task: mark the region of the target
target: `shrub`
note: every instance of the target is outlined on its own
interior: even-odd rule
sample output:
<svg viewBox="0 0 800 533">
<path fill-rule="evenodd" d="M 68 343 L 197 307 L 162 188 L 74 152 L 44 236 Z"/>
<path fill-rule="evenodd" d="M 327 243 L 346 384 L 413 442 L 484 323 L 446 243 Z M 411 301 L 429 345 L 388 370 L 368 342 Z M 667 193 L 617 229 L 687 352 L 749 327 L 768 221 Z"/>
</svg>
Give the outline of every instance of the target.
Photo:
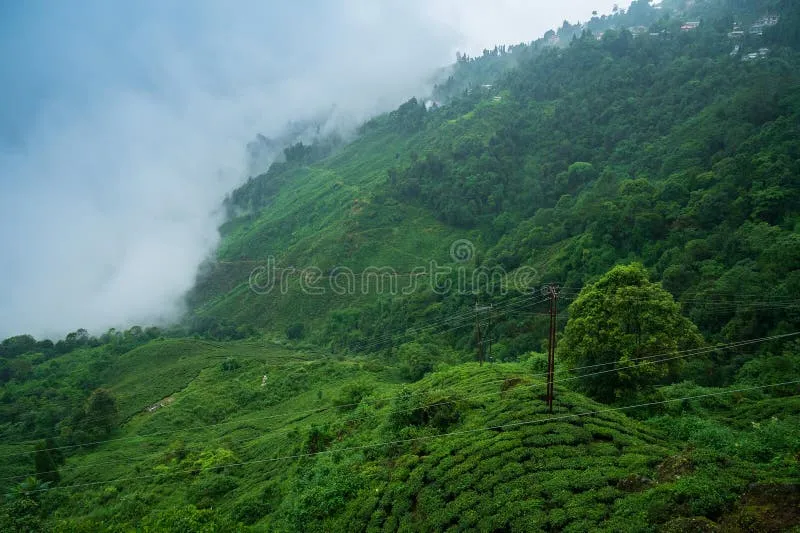
<svg viewBox="0 0 800 533">
<path fill-rule="evenodd" d="M 189 490 L 189 496 L 198 508 L 207 508 L 213 506 L 214 500 L 237 488 L 237 481 L 230 476 L 211 472 L 207 472 L 201 474 L 192 484 Z"/>
<path fill-rule="evenodd" d="M 683 477 L 676 482 L 673 488 L 675 497 L 677 502 L 688 506 L 692 515 L 714 518 L 723 513 L 738 497 L 740 491 L 747 485 L 743 481 L 717 469 L 712 469 L 692 476 Z"/>
<path fill-rule="evenodd" d="M 341 410 L 351 410 L 358 406 L 362 399 L 370 393 L 372 392 L 372 387 L 364 382 L 358 382 L 354 383 L 350 383 L 343 388 L 339 396 L 332 401 L 334 405 Z"/>
<path fill-rule="evenodd" d="M 768 420 L 759 422 L 752 422 L 752 428 L 739 445 L 740 454 L 747 459 L 764 462 L 770 461 L 782 454 L 790 453 L 796 451 L 800 442 L 800 428 L 796 420 L 782 420 L 775 417 Z"/>
<path fill-rule="evenodd" d="M 221 370 L 224 372 L 230 372 L 235 370 L 241 367 L 241 364 L 235 359 L 229 356 L 226 360 L 221 363 Z"/>
<path fill-rule="evenodd" d="M 305 334 L 305 328 L 303 323 L 293 323 L 286 328 L 286 335 L 288 339 L 293 340 L 298 340 L 303 338 Z"/>
<path fill-rule="evenodd" d="M 233 508 L 231 514 L 232 518 L 245 524 L 250 525 L 255 523 L 263 517 L 273 511 L 272 505 L 261 497 L 250 497 L 236 503 Z"/>
<path fill-rule="evenodd" d="M 463 403 L 460 396 L 442 391 L 432 391 L 426 394 L 413 395 L 405 388 L 394 402 L 388 420 L 389 428 L 396 431 L 409 426 L 418 427 L 431 427 L 443 431 L 460 420 Z"/>
<path fill-rule="evenodd" d="M 332 464 L 328 456 L 314 463 L 313 467 L 306 471 L 294 485 L 294 493 L 283 499 L 289 521 L 293 526 L 292 530 L 303 531 L 322 529 L 319 521 L 335 514 L 344 508 L 352 499 L 363 484 L 363 480 L 356 469 L 346 464 Z"/>
<path fill-rule="evenodd" d="M 525 360 L 529 366 L 534 375 L 542 375 L 546 374 L 548 365 L 548 358 L 546 354 L 542 353 L 535 352 L 531 352 L 525 356 Z"/>
<path fill-rule="evenodd" d="M 118 413 L 118 409 L 116 399 L 112 392 L 107 389 L 100 388 L 93 391 L 87 400 L 85 405 L 84 418 L 80 420 L 80 424 L 89 434 L 89 438 L 96 438 L 99 436 L 105 436 L 111 433 L 117 423 Z"/>
<path fill-rule="evenodd" d="M 736 382 L 748 385 L 767 385 L 780 382 L 787 381 L 786 377 L 800 375 L 800 354 L 787 350 L 781 356 L 762 357 L 751 360 L 744 364 L 736 375 Z M 797 384 L 769 388 L 771 394 L 786 396 L 797 394 L 798 390 Z M 797 346 L 793 342 L 792 346 Z"/>
<path fill-rule="evenodd" d="M 166 531 L 189 531 L 196 532 L 237 531 L 236 525 L 223 518 L 220 514 L 210 510 L 200 510 L 190 505 L 182 508 L 171 508 L 148 516 L 142 523 L 142 531 L 148 533 Z"/>
<path fill-rule="evenodd" d="M 434 364 L 433 357 L 428 347 L 415 342 L 410 342 L 402 345 L 398 351 L 398 357 L 403 374 L 405 378 L 411 381 L 417 381 L 434 368 Z"/>
<path fill-rule="evenodd" d="M 313 424 L 309 430 L 304 443 L 303 450 L 306 453 L 317 453 L 327 448 L 328 445 L 333 441 L 333 437 L 328 432 L 327 428 L 321 427 Z"/>
<path fill-rule="evenodd" d="M 39 505 L 33 499 L 26 497 L 11 500 L 0 509 L 0 530 L 11 532 L 18 532 L 38 531 L 42 530 L 42 523 L 39 517 Z"/>
</svg>

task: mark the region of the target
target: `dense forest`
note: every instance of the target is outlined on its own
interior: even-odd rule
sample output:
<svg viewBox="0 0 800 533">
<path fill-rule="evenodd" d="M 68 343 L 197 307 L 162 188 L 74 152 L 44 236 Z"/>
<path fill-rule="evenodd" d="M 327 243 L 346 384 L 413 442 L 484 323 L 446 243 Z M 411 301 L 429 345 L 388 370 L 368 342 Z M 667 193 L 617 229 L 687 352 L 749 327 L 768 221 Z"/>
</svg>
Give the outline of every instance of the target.
<svg viewBox="0 0 800 533">
<path fill-rule="evenodd" d="M 536 41 L 486 50 L 477 58 L 460 54 L 432 90 L 362 124 L 353 139 L 300 123 L 295 134 L 276 141 L 260 137 L 248 147 L 254 175 L 223 201 L 227 217 L 217 255 L 201 267 L 182 322 L 168 326 L 136 326 L 99 333 L 80 329 L 55 342 L 21 334 L 0 342 L 0 483 L 4 493 L 0 527 L 4 531 L 454 530 L 521 531 L 784 531 L 800 527 L 800 39 L 800 4 L 787 0 L 664 1 L 660 6 L 637 0 L 630 7 L 552 30 Z M 338 273 L 390 269 L 404 286 L 414 269 L 434 264 L 448 268 L 437 286 L 426 279 L 412 291 L 378 290 L 381 272 L 342 291 L 331 290 Z M 557 284 L 555 410 L 546 407 L 549 284 Z M 259 276 L 274 264 L 276 289 L 267 293 Z M 258 164 L 282 153 L 263 173 Z"/>
</svg>

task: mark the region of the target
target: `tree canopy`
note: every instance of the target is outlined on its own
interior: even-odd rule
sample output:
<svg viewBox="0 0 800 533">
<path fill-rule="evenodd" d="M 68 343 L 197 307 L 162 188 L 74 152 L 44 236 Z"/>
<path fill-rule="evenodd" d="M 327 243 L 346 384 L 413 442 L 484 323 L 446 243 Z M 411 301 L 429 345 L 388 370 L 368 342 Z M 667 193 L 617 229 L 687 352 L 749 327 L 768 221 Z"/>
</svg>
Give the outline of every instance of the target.
<svg viewBox="0 0 800 533">
<path fill-rule="evenodd" d="M 675 351 L 699 346 L 702 341 L 696 327 L 680 313 L 680 307 L 660 285 L 649 281 L 646 270 L 640 263 L 616 266 L 595 283 L 587 285 L 569 308 L 570 316 L 557 355 L 563 358 L 578 372 L 580 388 L 593 398 L 603 401 L 613 401 L 676 375 L 683 359 L 675 359 Z"/>
</svg>

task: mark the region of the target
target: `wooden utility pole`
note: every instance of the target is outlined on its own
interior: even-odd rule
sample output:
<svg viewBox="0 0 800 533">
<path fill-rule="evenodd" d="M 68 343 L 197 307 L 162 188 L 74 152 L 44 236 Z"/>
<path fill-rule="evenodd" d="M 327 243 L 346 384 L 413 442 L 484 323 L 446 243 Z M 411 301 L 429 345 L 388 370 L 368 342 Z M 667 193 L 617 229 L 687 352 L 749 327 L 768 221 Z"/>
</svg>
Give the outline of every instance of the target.
<svg viewBox="0 0 800 533">
<path fill-rule="evenodd" d="M 480 306 L 478 301 L 476 300 L 475 308 L 476 316 L 476 321 L 475 325 L 476 331 L 476 338 L 477 356 L 480 367 L 483 364 L 485 357 L 486 350 L 484 348 L 484 343 L 490 340 L 483 338 L 482 326 L 480 320 L 480 312 L 487 310 L 491 310 L 492 306 Z M 488 326 L 486 329 L 486 333 L 488 333 Z"/>
<path fill-rule="evenodd" d="M 488 343 L 487 344 L 487 348 L 486 353 L 487 353 L 489 362 L 493 362 L 492 353 L 491 354 L 492 343 L 493 339 L 489 336 L 492 332 L 491 325 L 492 327 L 491 320 L 492 316 L 491 315 L 491 304 L 489 307 L 489 314 L 486 327 L 486 338 L 484 342 Z"/>
<path fill-rule="evenodd" d="M 556 341 L 556 327 L 558 291 L 558 285 L 550 284 L 547 289 L 550 300 L 550 323 L 548 349 L 547 393 L 547 404 L 549 412 L 552 413 L 553 406 L 554 386 L 554 368 Z"/>
<path fill-rule="evenodd" d="M 476 302 L 476 321 L 475 325 L 476 331 L 476 338 L 477 358 L 481 367 L 483 363 L 483 343 L 482 341 L 480 324 L 479 320 L 479 316 L 477 312 L 478 308 L 478 304 Z"/>
</svg>

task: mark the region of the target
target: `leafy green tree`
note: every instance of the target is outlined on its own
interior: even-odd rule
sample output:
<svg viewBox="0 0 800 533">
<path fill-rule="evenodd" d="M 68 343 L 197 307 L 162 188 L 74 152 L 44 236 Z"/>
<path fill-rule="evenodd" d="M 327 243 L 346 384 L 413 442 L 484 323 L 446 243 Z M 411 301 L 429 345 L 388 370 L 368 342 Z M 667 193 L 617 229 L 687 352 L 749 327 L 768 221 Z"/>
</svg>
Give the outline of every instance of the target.
<svg viewBox="0 0 800 533">
<path fill-rule="evenodd" d="M 408 389 L 404 388 L 396 398 L 387 420 L 387 426 L 391 433 L 389 439 L 403 438 L 407 435 L 401 431 L 408 426 L 421 427 L 428 426 L 443 431 L 460 420 L 462 411 L 465 407 L 465 401 L 458 395 L 439 390 L 429 391 L 422 395 L 418 394 L 414 395 Z"/>
<path fill-rule="evenodd" d="M 312 424 L 307 433 L 303 447 L 303 453 L 318 453 L 327 448 L 328 445 L 332 442 L 334 437 L 328 432 L 328 427 Z"/>
<path fill-rule="evenodd" d="M 311 152 L 311 147 L 304 145 L 301 141 L 283 150 L 287 162 L 294 163 L 304 163 L 310 154 Z"/>
<path fill-rule="evenodd" d="M 86 418 L 84 420 L 88 428 L 92 432 L 104 434 L 109 434 L 116 425 L 118 413 L 116 398 L 110 390 L 102 388 L 98 388 L 92 392 L 86 402 L 85 411 Z"/>
<path fill-rule="evenodd" d="M 63 464 L 64 460 L 63 456 L 57 448 L 53 439 L 46 439 L 36 444 L 34 458 L 34 462 L 36 473 L 36 477 L 39 481 L 54 484 L 60 480 L 58 469 L 59 464 Z"/>
<path fill-rule="evenodd" d="M 656 356 L 701 345 L 702 339 L 693 323 L 680 314 L 679 306 L 661 286 L 648 280 L 647 272 L 640 263 L 615 267 L 593 284 L 587 285 L 569 308 L 570 318 L 565 329 L 564 336 L 558 348 L 558 356 L 564 359 L 574 368 L 603 365 L 583 371 L 587 375 L 578 380 L 580 389 L 590 396 L 601 401 L 610 402 L 643 390 L 654 384 L 677 376 L 681 366 L 682 359 L 663 360 L 671 356 Z"/>
<path fill-rule="evenodd" d="M 405 377 L 411 381 L 416 381 L 420 379 L 427 373 L 434 369 L 434 361 L 431 352 L 427 347 L 416 342 L 408 342 L 399 347 L 398 354 L 401 369 Z"/>
<path fill-rule="evenodd" d="M 236 370 L 242 366 L 235 358 L 231 357 L 227 357 L 224 362 L 220 365 L 223 372 L 231 372 Z"/>
<path fill-rule="evenodd" d="M 0 356 L 11 357 L 15 357 L 31 351 L 36 348 L 36 340 L 30 335 L 17 335 L 19 336 L 10 337 L 4 340 L 0 344 Z"/>
<path fill-rule="evenodd" d="M 364 397 L 368 396 L 372 391 L 372 387 L 368 384 L 364 382 L 357 382 L 353 383 L 350 383 L 343 388 L 338 397 L 334 398 L 333 401 L 334 405 L 342 411 L 346 411 L 355 409 Z"/>
</svg>

